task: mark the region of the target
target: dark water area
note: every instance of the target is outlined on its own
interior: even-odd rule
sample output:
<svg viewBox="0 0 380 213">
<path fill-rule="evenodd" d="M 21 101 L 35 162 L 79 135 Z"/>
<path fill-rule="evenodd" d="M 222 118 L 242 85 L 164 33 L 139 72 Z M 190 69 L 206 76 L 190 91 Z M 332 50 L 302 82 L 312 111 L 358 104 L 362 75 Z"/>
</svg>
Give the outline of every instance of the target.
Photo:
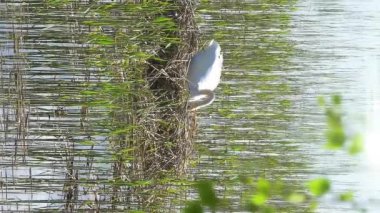
<svg viewBox="0 0 380 213">
<path fill-rule="evenodd" d="M 140 210 L 147 211 L 179 212 L 188 200 L 198 198 L 192 185 L 193 181 L 208 179 L 213 181 L 219 197 L 228 200 L 227 212 L 240 212 L 246 209 L 241 200 L 247 197 L 246 188 L 236 183 L 243 178 L 260 178 L 273 182 L 280 182 L 284 191 L 307 192 L 305 183 L 312 178 L 324 176 L 332 181 L 332 193 L 321 199 L 317 212 L 356 212 L 362 207 L 373 213 L 380 204 L 377 199 L 380 189 L 377 179 L 362 184 L 366 175 L 379 178 L 376 154 L 366 151 L 360 156 L 352 157 L 344 151 L 335 152 L 324 149 L 326 120 L 323 109 L 317 103 L 317 97 L 340 93 L 343 100 L 344 122 L 348 125 L 347 134 L 363 133 L 366 137 L 366 150 L 377 150 L 379 123 L 372 118 L 378 116 L 380 95 L 379 82 L 380 5 L 374 0 L 365 3 L 351 0 L 327 1 L 238 1 L 233 3 L 220 1 L 202 1 L 195 11 L 195 18 L 200 31 L 200 45 L 214 38 L 221 45 L 224 58 L 224 65 L 221 84 L 216 90 L 216 99 L 213 104 L 196 112 L 198 128 L 194 144 L 195 152 L 188 161 L 185 174 L 164 179 L 147 178 L 139 173 L 131 178 L 133 165 L 126 156 L 123 163 L 118 162 L 125 153 L 115 151 L 115 140 L 140 128 L 136 124 L 119 128 L 120 120 L 115 119 L 117 113 L 129 113 L 138 103 L 147 109 L 156 104 L 144 103 L 145 92 L 125 97 L 126 108 L 118 106 L 121 92 L 132 93 L 129 89 L 141 84 L 136 76 L 124 75 L 130 71 L 139 74 L 146 59 L 156 54 L 151 46 L 179 42 L 174 37 L 164 37 L 164 31 L 173 29 L 172 23 L 162 18 L 149 22 L 155 13 L 168 15 L 167 6 L 148 6 L 141 3 L 128 3 L 123 7 L 116 7 L 120 2 L 113 3 L 86 1 L 37 1 L 0 3 L 0 211 L 43 211 L 62 210 L 72 212 L 90 210 L 108 212 Z M 296 203 L 284 201 L 275 195 L 267 201 L 279 212 L 308 212 L 310 207 L 310 202 Z M 341 202 L 335 197 L 351 189 L 358 203 Z M 146 112 L 146 125 L 153 122 Z M 114 78 L 123 78 L 123 83 L 114 82 Z"/>
</svg>

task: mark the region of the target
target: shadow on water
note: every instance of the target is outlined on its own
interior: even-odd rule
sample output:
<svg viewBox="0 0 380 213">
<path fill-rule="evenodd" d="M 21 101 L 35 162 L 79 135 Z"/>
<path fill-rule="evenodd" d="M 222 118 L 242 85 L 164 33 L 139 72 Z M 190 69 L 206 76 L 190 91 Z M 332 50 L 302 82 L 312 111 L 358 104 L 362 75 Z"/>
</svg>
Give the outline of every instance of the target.
<svg viewBox="0 0 380 213">
<path fill-rule="evenodd" d="M 80 209 L 107 210 L 154 210 L 166 208 L 175 210 L 181 208 L 184 200 L 194 197 L 193 191 L 183 187 L 194 179 L 212 179 L 219 183 L 220 192 L 233 200 L 232 210 L 241 210 L 240 197 L 246 198 L 249 190 L 237 184 L 238 180 L 246 177 L 263 178 L 273 181 L 282 181 L 285 188 L 304 190 L 300 183 L 308 171 L 307 161 L 298 148 L 299 144 L 292 140 L 297 131 L 297 100 L 299 89 L 294 82 L 293 74 L 297 67 L 291 59 L 297 50 L 288 38 L 291 25 L 290 12 L 295 1 L 262 1 L 253 2 L 203 2 L 197 9 L 196 19 L 206 40 L 214 38 L 221 44 L 225 60 L 222 83 L 217 91 L 217 100 L 213 105 L 199 113 L 200 129 L 196 146 L 199 151 L 199 158 L 191 158 L 195 125 L 195 115 L 186 113 L 186 81 L 183 77 L 191 54 L 197 49 L 198 31 L 194 21 L 192 7 L 164 2 L 152 2 L 96 3 L 92 1 L 32 1 L 25 3 L 1 4 L 4 18 L 0 21 L 1 31 L 1 124 L 1 201 L 2 210 L 59 209 L 74 211 Z M 269 201 L 282 210 L 302 209 L 308 207 L 281 202 L 274 198 Z"/>
</svg>

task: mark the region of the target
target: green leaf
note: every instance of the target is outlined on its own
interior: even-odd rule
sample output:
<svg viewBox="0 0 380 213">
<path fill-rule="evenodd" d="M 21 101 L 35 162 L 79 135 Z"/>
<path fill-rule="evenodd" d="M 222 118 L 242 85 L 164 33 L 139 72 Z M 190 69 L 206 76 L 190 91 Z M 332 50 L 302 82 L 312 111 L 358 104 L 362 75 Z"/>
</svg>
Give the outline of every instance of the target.
<svg viewBox="0 0 380 213">
<path fill-rule="evenodd" d="M 341 96 L 339 95 L 333 95 L 332 97 L 332 101 L 334 105 L 341 105 Z"/>
<path fill-rule="evenodd" d="M 315 196 L 319 197 L 323 195 L 329 191 L 330 189 L 330 181 L 324 178 L 316 178 L 318 179 L 311 180 L 308 185 L 309 187 L 310 192 Z"/>
<path fill-rule="evenodd" d="M 267 195 L 262 193 L 258 193 L 258 194 L 253 195 L 251 199 L 251 203 L 255 206 L 261 206 L 265 205 L 266 201 L 267 203 L 268 197 Z"/>
<path fill-rule="evenodd" d="M 332 149 L 338 149 L 343 147 L 345 140 L 346 142 L 346 137 L 344 131 L 342 119 L 342 115 L 338 109 L 327 109 L 326 112 L 328 126 L 327 135 L 327 148 Z"/>
<path fill-rule="evenodd" d="M 163 16 L 159 16 L 161 17 L 158 17 L 152 21 L 155 23 L 162 23 L 169 22 L 173 22 L 173 20 L 174 19 Z"/>
<path fill-rule="evenodd" d="M 356 135 L 355 135 L 349 148 L 349 152 L 352 156 L 353 155 L 360 153 L 363 149 L 363 139 L 362 135 L 358 134 Z"/>
<path fill-rule="evenodd" d="M 213 185 L 210 181 L 201 181 L 197 183 L 197 187 L 201 201 L 201 203 L 209 207 L 214 210 L 216 209 L 217 201 L 218 201 L 216 195 Z"/>
<path fill-rule="evenodd" d="M 353 192 L 349 191 L 350 192 L 346 192 L 341 194 L 340 195 L 339 197 L 340 201 L 348 202 L 353 200 Z"/>
<path fill-rule="evenodd" d="M 269 195 L 270 185 L 269 181 L 265 180 L 267 179 L 259 178 L 257 184 L 257 188 L 258 192 L 267 196 Z"/>
<path fill-rule="evenodd" d="M 327 132 L 327 142 L 326 147 L 329 149 L 338 149 L 342 148 L 346 139 L 346 137 L 342 128 L 336 128 L 334 129 L 329 129 Z"/>
<path fill-rule="evenodd" d="M 183 212 L 186 213 L 202 213 L 204 212 L 202 207 L 199 201 L 192 201 L 188 203 L 185 208 Z"/>
</svg>

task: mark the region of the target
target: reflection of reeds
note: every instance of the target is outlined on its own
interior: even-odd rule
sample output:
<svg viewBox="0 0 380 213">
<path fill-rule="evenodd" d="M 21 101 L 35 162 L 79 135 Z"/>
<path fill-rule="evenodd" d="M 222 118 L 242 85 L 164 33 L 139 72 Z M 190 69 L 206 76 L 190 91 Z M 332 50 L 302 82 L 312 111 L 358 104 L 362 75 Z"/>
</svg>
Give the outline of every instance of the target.
<svg viewBox="0 0 380 213">
<path fill-rule="evenodd" d="M 18 27 L 16 28 L 14 22 L 12 25 L 13 50 L 15 59 L 14 58 L 10 79 L 14 81 L 14 86 L 9 88 L 9 97 L 13 97 L 14 102 L 15 116 L 15 120 L 17 124 L 16 129 L 15 152 L 16 156 L 18 151 L 20 145 L 22 150 L 25 154 L 27 145 L 26 141 L 28 122 L 27 106 L 25 101 L 24 92 L 25 83 L 24 80 L 25 71 L 27 63 L 25 55 L 20 51 L 23 41 L 24 34 L 21 23 L 18 23 Z M 22 8 L 20 13 L 23 14 Z"/>
<path fill-rule="evenodd" d="M 73 151 L 74 147 L 74 143 L 72 141 L 68 140 L 66 144 L 65 153 L 66 171 L 66 175 L 63 189 L 64 195 L 64 200 L 66 201 L 65 206 L 65 211 L 68 212 L 73 212 L 75 209 L 75 203 L 78 202 L 78 172 L 79 171 L 74 168 L 74 155 Z"/>
</svg>

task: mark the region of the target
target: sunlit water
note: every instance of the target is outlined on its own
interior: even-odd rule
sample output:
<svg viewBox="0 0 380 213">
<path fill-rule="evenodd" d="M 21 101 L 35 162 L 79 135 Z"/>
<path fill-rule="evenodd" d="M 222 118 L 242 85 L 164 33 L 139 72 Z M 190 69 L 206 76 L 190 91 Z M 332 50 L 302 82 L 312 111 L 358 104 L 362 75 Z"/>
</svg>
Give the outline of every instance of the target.
<svg viewBox="0 0 380 213">
<path fill-rule="evenodd" d="M 380 92 L 379 88 L 380 74 L 380 42 L 379 38 L 380 32 L 380 1 L 369 1 L 365 2 L 346 0 L 344 1 L 305 1 L 299 5 L 302 9 L 294 15 L 297 26 L 302 26 L 295 31 L 306 34 L 311 33 L 311 37 L 302 37 L 303 41 L 311 42 L 303 47 L 324 57 L 313 66 L 306 66 L 310 72 L 318 73 L 329 72 L 329 79 L 325 79 L 317 86 L 320 90 L 328 90 L 339 93 L 343 96 L 346 130 L 348 135 L 362 134 L 365 139 L 364 152 L 358 157 L 348 157 L 344 154 L 332 154 L 324 159 L 321 168 L 333 181 L 333 192 L 353 191 L 358 201 L 356 205 L 345 206 L 337 203 L 337 197 L 328 196 L 320 210 L 327 213 L 330 208 L 343 213 L 349 210 L 355 212 L 362 208 L 375 213 L 379 208 L 380 183 L 379 179 L 380 161 L 378 153 L 380 149 L 379 144 L 380 140 L 379 109 Z M 347 163 L 355 165 L 347 169 Z M 326 94 L 326 91 L 317 93 L 319 95 Z"/>
<path fill-rule="evenodd" d="M 360 1 L 349 0 L 329 1 L 307 0 L 296 3 L 294 12 L 289 6 L 272 6 L 272 10 L 254 3 L 239 5 L 216 2 L 200 6 L 199 10 L 203 40 L 214 38 L 221 44 L 225 60 L 225 67 L 221 84 L 216 93 L 216 101 L 206 109 L 199 111 L 199 132 L 197 143 L 196 165 L 189 172 L 189 179 L 210 178 L 227 183 L 241 174 L 252 177 L 262 177 L 272 180 L 280 179 L 288 186 L 302 189 L 304 181 L 314 177 L 327 176 L 332 182 L 332 194 L 323 198 L 319 212 L 355 212 L 360 207 L 375 213 L 380 207 L 379 141 L 380 121 L 380 2 L 376 0 Z M 12 123 L 6 124 L 4 115 L 16 113 L 2 97 L 1 150 L 1 177 L 0 210 L 44 208 L 63 208 L 65 194 L 62 189 L 67 185 L 68 156 L 73 157 L 68 148 L 75 145 L 75 151 L 87 150 L 89 146 L 82 146 L 76 142 L 92 136 L 92 129 L 86 129 L 85 133 L 74 131 L 80 128 L 80 106 L 76 106 L 74 101 L 66 98 L 76 93 L 80 83 L 85 77 L 85 63 L 77 56 L 82 55 L 80 45 L 73 45 L 69 32 L 75 30 L 66 26 L 63 31 L 57 25 L 24 25 L 32 28 L 25 43 L 28 60 L 22 62 L 32 64 L 26 77 L 28 84 L 25 95 L 29 102 L 30 121 L 27 138 L 29 144 L 26 156 L 15 156 L 14 142 Z M 342 94 L 347 134 L 363 133 L 365 138 L 365 152 L 353 158 L 344 151 L 332 152 L 323 149 L 325 122 L 323 111 L 317 104 L 317 96 L 329 96 L 336 93 Z M 95 163 L 82 155 L 74 157 L 75 168 L 79 170 L 79 177 L 88 180 L 109 180 L 112 171 L 105 145 L 107 141 L 105 137 L 93 136 Z M 2 60 L 1 86 L 7 87 L 14 54 L 11 50 L 14 44 L 6 33 L 1 33 L 0 54 Z M 112 191 L 100 184 L 88 186 L 84 184 L 77 189 L 81 200 L 103 199 L 105 207 Z M 352 189 L 358 202 L 357 207 L 337 201 L 337 194 Z M 11 25 L 0 21 L 0 32 L 12 32 Z M 57 115 L 62 106 L 68 115 Z M 43 35 L 50 39 L 40 39 Z"/>
<path fill-rule="evenodd" d="M 369 61 L 368 77 L 367 92 L 369 103 L 366 110 L 367 126 L 364 132 L 365 136 L 365 141 L 364 152 L 361 157 L 359 167 L 353 172 L 356 172 L 358 176 L 356 180 L 359 182 L 358 187 L 359 192 L 358 196 L 363 205 L 367 207 L 369 211 L 374 212 L 378 211 L 380 208 L 380 201 L 379 197 L 380 193 L 380 157 L 379 155 L 380 147 L 380 88 L 380 56 L 371 58 L 374 60 Z"/>
</svg>

